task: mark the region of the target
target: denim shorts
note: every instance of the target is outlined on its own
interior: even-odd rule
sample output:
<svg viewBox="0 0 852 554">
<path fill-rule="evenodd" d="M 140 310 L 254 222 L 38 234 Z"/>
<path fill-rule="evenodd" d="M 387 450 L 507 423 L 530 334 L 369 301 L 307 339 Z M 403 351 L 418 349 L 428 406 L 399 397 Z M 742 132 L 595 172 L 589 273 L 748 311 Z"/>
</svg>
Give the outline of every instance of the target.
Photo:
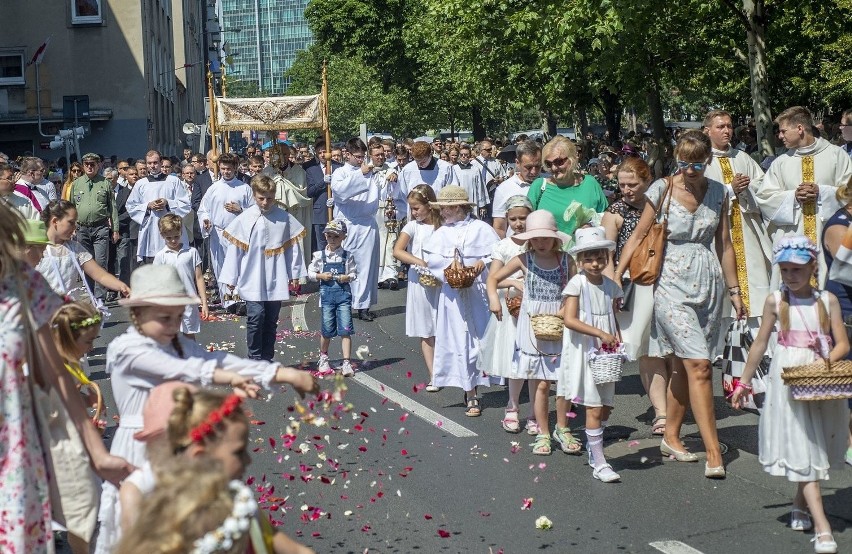
<svg viewBox="0 0 852 554">
<path fill-rule="evenodd" d="M 331 338 L 337 336 L 350 336 L 355 332 L 351 314 L 352 304 L 352 298 L 351 291 L 347 288 L 336 287 L 322 287 L 320 291 L 322 319 L 321 333 L 324 338 Z"/>
</svg>

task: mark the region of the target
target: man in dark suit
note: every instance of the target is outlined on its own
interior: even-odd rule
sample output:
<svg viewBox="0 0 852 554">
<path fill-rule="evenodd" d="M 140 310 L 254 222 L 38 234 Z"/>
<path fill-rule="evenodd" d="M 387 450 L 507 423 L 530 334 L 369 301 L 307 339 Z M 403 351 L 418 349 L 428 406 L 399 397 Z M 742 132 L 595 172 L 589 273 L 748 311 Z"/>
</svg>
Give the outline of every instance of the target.
<svg viewBox="0 0 852 554">
<path fill-rule="evenodd" d="M 325 140 L 319 138 L 315 143 L 314 147 L 316 154 L 316 158 L 307 162 L 302 166 L 306 174 L 307 192 L 309 197 L 313 199 L 312 237 L 311 242 L 313 252 L 324 249 L 327 243 L 323 234 L 323 229 L 328 222 L 327 191 L 327 186 L 325 170 L 326 166 L 325 158 L 326 146 Z M 339 163 L 332 162 L 332 172 L 343 165 Z M 328 174 L 329 183 L 331 174 Z"/>
<path fill-rule="evenodd" d="M 119 233 L 119 240 L 116 246 L 116 267 L 119 279 L 126 283 L 130 281 L 130 275 L 137 265 L 136 261 L 137 247 L 140 225 L 131 218 L 126 208 L 126 202 L 134 186 L 138 180 L 139 176 L 135 166 L 129 166 L 125 174 L 126 186 L 119 187 L 116 197 L 116 205 L 118 213 Z"/>
</svg>

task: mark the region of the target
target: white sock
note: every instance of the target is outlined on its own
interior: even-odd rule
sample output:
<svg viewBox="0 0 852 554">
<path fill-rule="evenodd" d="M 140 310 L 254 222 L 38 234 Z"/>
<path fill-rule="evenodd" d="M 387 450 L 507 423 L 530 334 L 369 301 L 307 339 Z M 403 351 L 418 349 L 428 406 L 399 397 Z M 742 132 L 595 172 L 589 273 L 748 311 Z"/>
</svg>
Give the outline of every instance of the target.
<svg viewBox="0 0 852 554">
<path fill-rule="evenodd" d="M 586 429 L 587 443 L 591 456 L 595 468 L 607 463 L 604 455 L 603 442 L 603 427 L 596 429 Z"/>
</svg>

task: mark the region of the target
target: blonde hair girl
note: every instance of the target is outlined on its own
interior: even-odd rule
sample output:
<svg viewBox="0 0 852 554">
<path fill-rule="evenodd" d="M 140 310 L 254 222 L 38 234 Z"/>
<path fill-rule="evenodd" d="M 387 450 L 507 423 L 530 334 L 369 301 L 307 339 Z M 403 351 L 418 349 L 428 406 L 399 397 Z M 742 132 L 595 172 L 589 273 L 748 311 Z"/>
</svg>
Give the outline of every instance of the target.
<svg viewBox="0 0 852 554">
<path fill-rule="evenodd" d="M 64 304 L 53 316 L 51 320 L 51 328 L 57 350 L 63 359 L 65 368 L 76 380 L 78 389 L 87 401 L 88 405 L 94 407 L 93 422 L 97 425 L 101 425 L 100 417 L 103 405 L 100 388 L 97 383 L 90 380 L 88 363 L 86 356 L 92 349 L 93 343 L 100 334 L 102 319 L 100 313 L 92 306 L 87 303 L 75 303 Z"/>
</svg>

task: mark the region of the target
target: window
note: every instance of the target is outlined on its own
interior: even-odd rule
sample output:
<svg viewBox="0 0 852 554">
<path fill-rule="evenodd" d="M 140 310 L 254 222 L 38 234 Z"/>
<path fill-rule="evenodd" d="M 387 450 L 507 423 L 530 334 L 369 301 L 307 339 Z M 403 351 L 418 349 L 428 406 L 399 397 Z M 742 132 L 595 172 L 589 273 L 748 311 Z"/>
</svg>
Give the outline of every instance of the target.
<svg viewBox="0 0 852 554">
<path fill-rule="evenodd" d="M 23 48 L 0 48 L 0 86 L 13 85 L 25 85 L 24 72 L 25 65 Z"/>
<path fill-rule="evenodd" d="M 72 18 L 72 24 L 99 24 L 103 22 L 103 17 L 101 9 L 101 0 L 71 0 Z"/>
</svg>

